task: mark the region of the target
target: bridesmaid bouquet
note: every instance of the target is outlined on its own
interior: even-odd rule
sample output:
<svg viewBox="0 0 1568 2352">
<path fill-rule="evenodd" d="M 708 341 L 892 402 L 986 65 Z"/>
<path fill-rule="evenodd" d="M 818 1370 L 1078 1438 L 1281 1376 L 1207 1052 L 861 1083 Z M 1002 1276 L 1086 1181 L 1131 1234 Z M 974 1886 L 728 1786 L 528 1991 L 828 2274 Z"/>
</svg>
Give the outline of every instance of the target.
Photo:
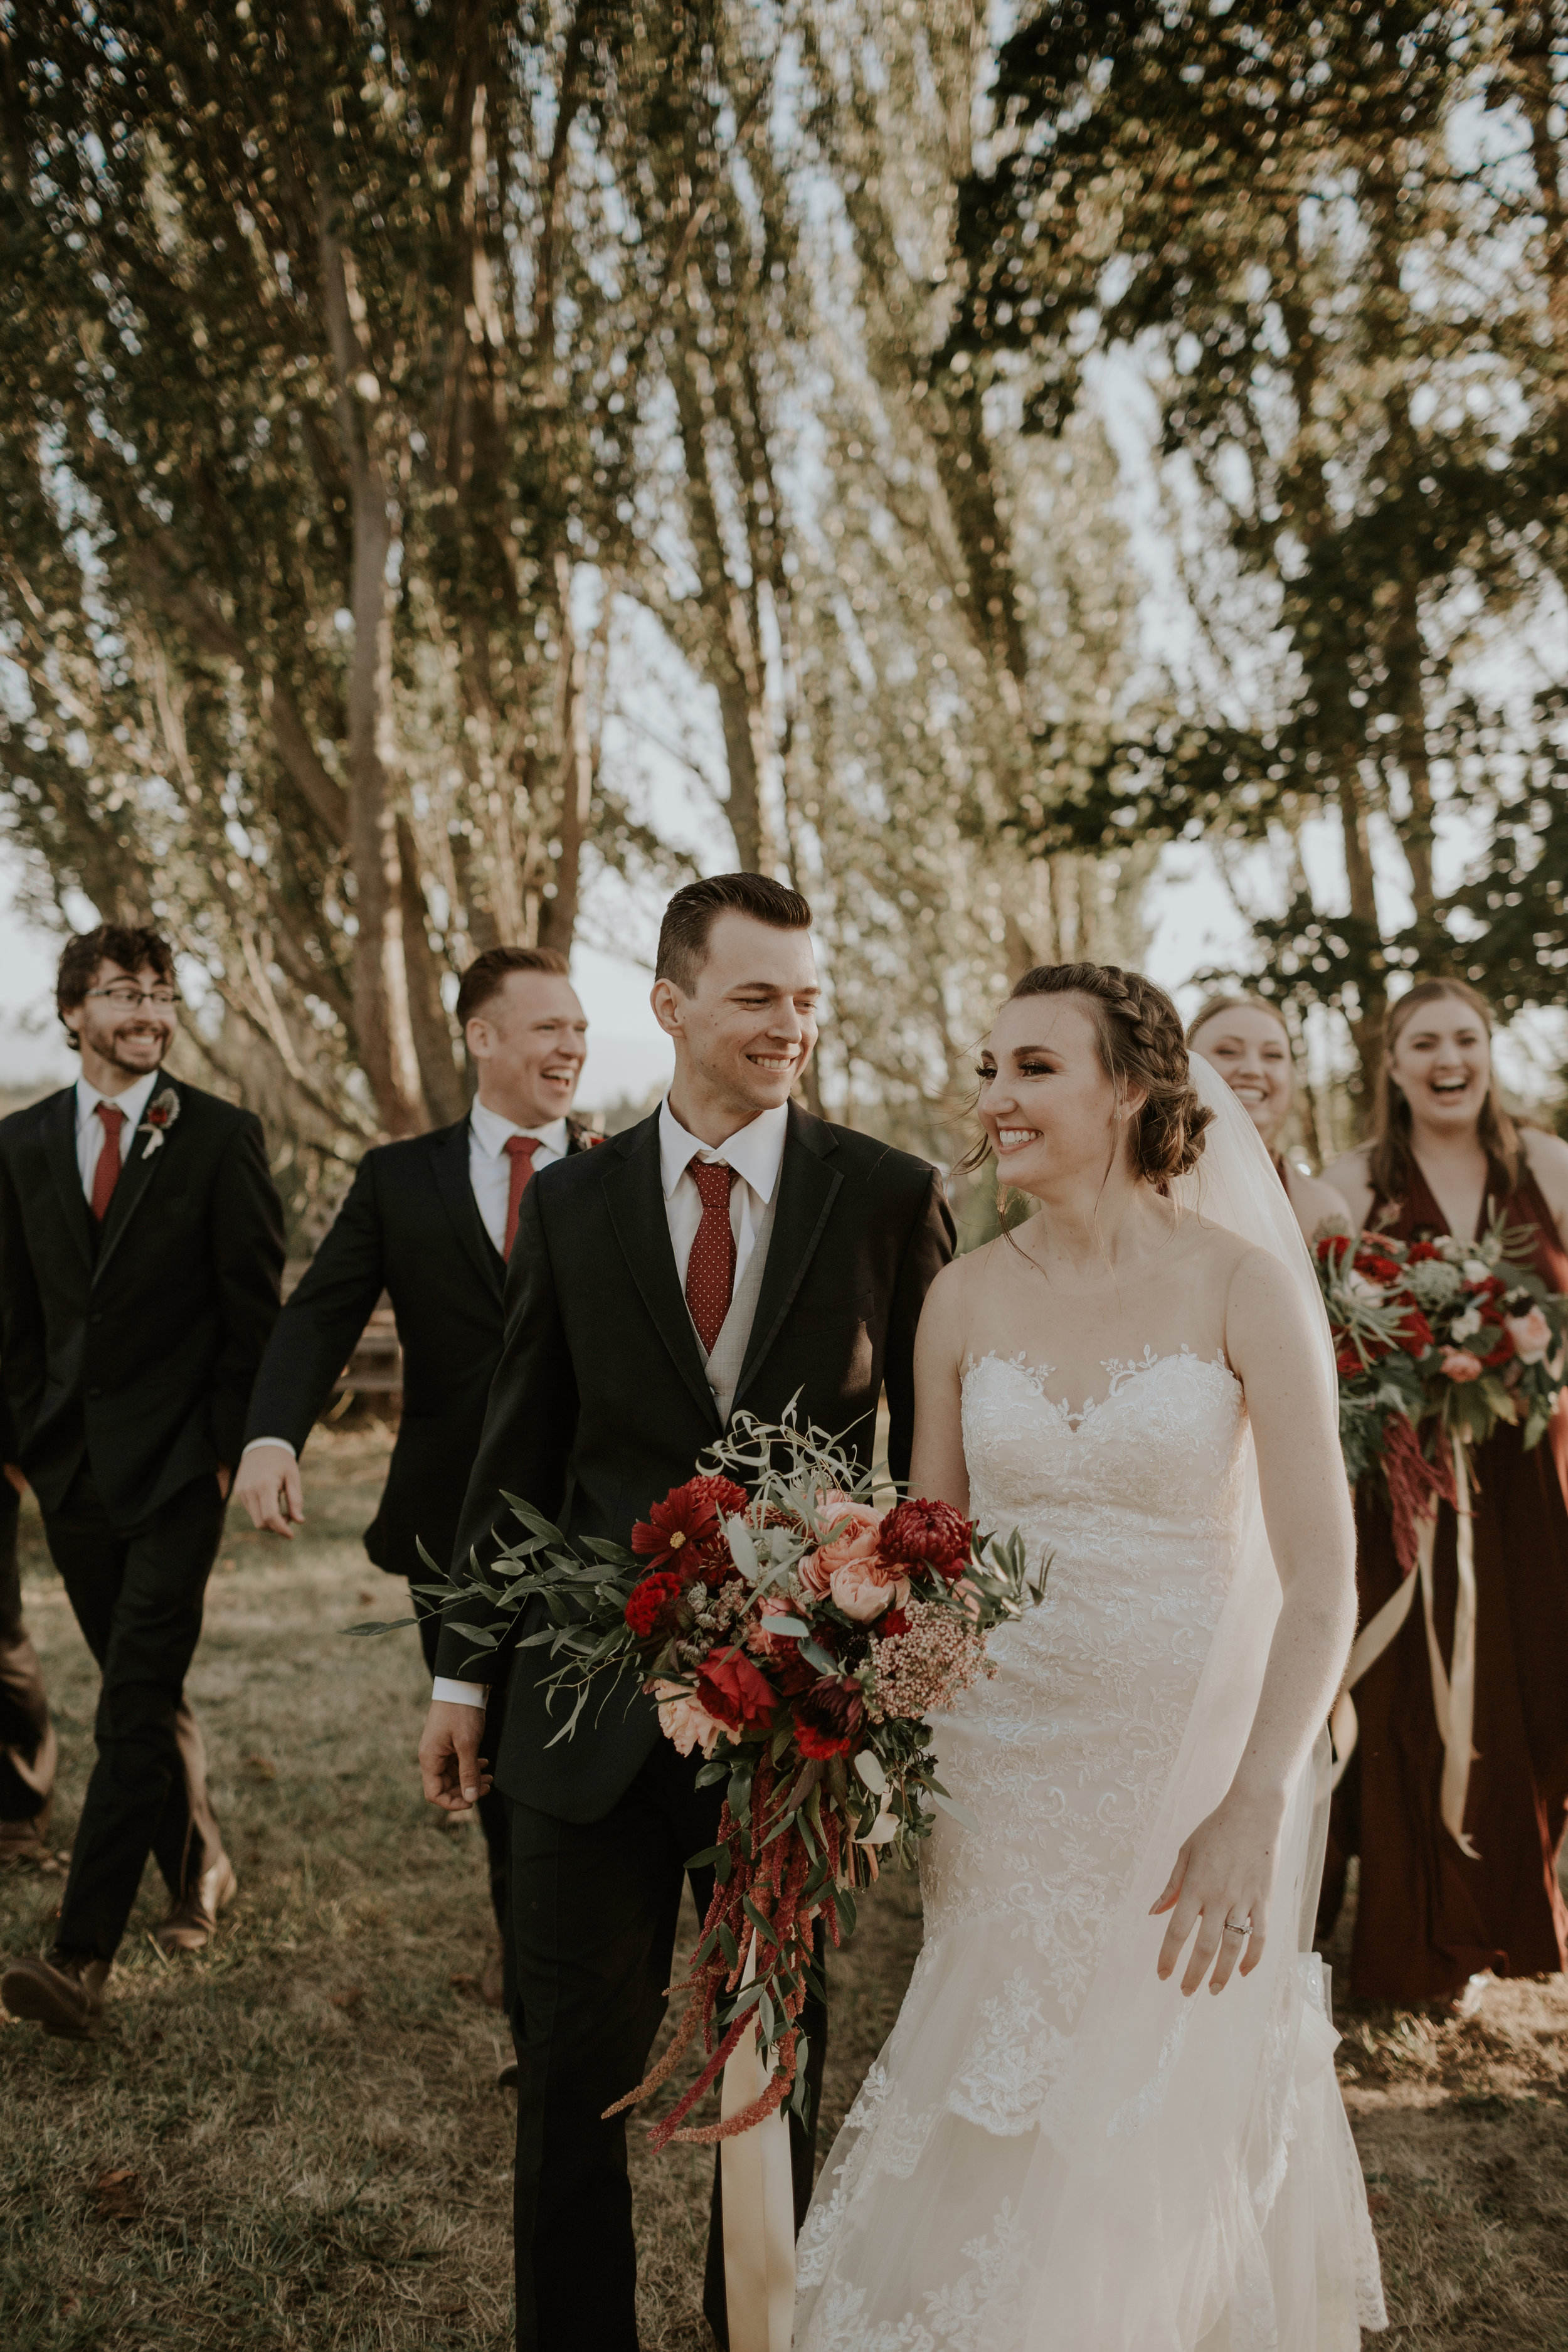
<svg viewBox="0 0 1568 2352">
<path fill-rule="evenodd" d="M 1455 1450 L 1480 1444 L 1500 1423 L 1523 1425 L 1523 1445 L 1531 1449 L 1544 1433 L 1564 1381 L 1563 1339 L 1568 1330 L 1568 1297 L 1550 1293 L 1521 1254 L 1531 1246 L 1527 1229 L 1507 1229 L 1500 1220 L 1481 1240 L 1465 1243 L 1447 1234 L 1410 1244 L 1375 1234 L 1325 1235 L 1313 1252 L 1334 1340 L 1339 1377 L 1341 1440 L 1350 1479 L 1373 1474 L 1384 1482 L 1391 1503 L 1396 1554 L 1406 1575 L 1415 1567 L 1419 1529 L 1439 1496 L 1455 1504 Z"/>
<path fill-rule="evenodd" d="M 985 1636 L 1042 1597 L 1047 1562 L 1031 1572 L 1019 1535 L 988 1539 L 945 1503 L 910 1499 L 881 1514 L 868 1501 L 870 1481 L 823 1432 L 742 1417 L 710 1453 L 717 1468 L 672 1489 L 633 1530 L 630 1548 L 591 1540 L 586 1560 L 527 1502 L 504 1497 L 524 1532 L 457 1595 L 447 1586 L 422 1589 L 445 1610 L 485 1597 L 497 1621 L 473 1639 L 489 1648 L 522 1610 L 545 1619 L 519 1645 L 548 1649 L 548 1685 L 571 1706 L 556 1738 L 569 1738 L 596 1689 L 607 1699 L 625 1675 L 658 1701 L 660 1728 L 684 1756 L 701 1751 L 698 1784 L 726 1784 L 717 1845 L 690 1859 L 715 1871 L 714 1895 L 685 1985 L 689 2001 L 666 2056 L 621 2107 L 645 2099 L 668 2077 L 700 2025 L 708 2064 L 652 2135 L 655 2145 L 732 2137 L 805 2094 L 795 2053 L 819 1912 L 836 1940 L 854 1927 L 854 1890 L 877 1878 L 879 1853 L 910 1858 L 941 1807 L 967 1821 L 937 1780 L 928 1714 L 945 1709 L 990 1665 Z M 681 2130 L 684 2119 L 754 2026 L 767 2084 L 761 2096 L 720 2126 Z"/>
</svg>

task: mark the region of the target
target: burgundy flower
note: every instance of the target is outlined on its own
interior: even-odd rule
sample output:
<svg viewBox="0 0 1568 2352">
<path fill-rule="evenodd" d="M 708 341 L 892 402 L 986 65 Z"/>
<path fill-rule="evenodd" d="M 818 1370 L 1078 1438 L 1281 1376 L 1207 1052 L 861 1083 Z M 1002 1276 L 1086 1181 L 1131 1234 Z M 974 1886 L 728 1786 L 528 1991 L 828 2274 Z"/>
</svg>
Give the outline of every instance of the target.
<svg viewBox="0 0 1568 2352">
<path fill-rule="evenodd" d="M 703 1708 L 728 1729 L 737 1732 L 767 1727 L 778 1704 L 774 1687 L 740 1647 L 733 1646 L 710 1655 L 697 1677 L 697 1698 Z"/>
<path fill-rule="evenodd" d="M 911 1564 L 924 1563 L 936 1567 L 950 1581 L 958 1571 L 956 1563 L 968 1559 L 974 1527 L 946 1502 L 910 1498 L 899 1506 L 882 1520 L 878 1549 L 883 1559 Z"/>
<path fill-rule="evenodd" d="M 678 1600 L 683 1588 L 679 1575 L 665 1570 L 645 1575 L 633 1590 L 625 1606 L 626 1621 L 639 1639 L 647 1639 L 664 1628 L 663 1623 L 671 1604 Z"/>
<path fill-rule="evenodd" d="M 891 1640 L 903 1634 L 908 1631 L 909 1619 L 905 1611 L 900 1608 L 889 1610 L 882 1618 L 877 1628 L 877 1637 L 881 1640 Z"/>
<path fill-rule="evenodd" d="M 721 1538 L 721 1511 L 731 1515 L 744 1507 L 745 1493 L 731 1481 L 715 1476 L 696 1477 L 670 1490 L 663 1502 L 651 1505 L 648 1521 L 637 1523 L 631 1534 L 631 1549 L 657 1568 L 679 1566 L 685 1579 L 713 1564 L 710 1551 L 700 1560 L 699 1551 Z"/>
<path fill-rule="evenodd" d="M 822 1760 L 848 1753 L 859 1730 L 864 1712 L 864 1701 L 858 1684 L 848 1678 L 834 1678 L 821 1677 L 793 1701 L 792 1714 L 797 1742 L 806 1758 Z"/>
</svg>

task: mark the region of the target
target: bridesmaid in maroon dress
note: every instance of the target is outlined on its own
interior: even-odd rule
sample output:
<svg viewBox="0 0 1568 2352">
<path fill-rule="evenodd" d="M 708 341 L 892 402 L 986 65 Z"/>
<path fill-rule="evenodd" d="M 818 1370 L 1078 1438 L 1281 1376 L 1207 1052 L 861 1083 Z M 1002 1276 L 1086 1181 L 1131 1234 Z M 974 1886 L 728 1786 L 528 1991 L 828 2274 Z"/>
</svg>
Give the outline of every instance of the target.
<svg viewBox="0 0 1568 2352">
<path fill-rule="evenodd" d="M 1451 2000 L 1469 2014 L 1491 1976 L 1529 1976 L 1568 1967 L 1568 1912 L 1557 1878 L 1568 1791 L 1568 1410 L 1562 1404 L 1544 1438 L 1527 1454 L 1517 1429 L 1504 1426 L 1472 1454 L 1477 1704 L 1464 1828 L 1479 1859 L 1468 1858 L 1441 1822 L 1438 1801 L 1443 1761 L 1420 1602 L 1353 1690 L 1360 1738 L 1334 1801 L 1320 1933 L 1328 1935 L 1340 1906 L 1348 1854 L 1361 1854 L 1351 1986 L 1353 1996 L 1408 2003 Z M 1499 1217 L 1533 1234 L 1532 1264 L 1550 1291 L 1568 1292 L 1568 1146 L 1553 1135 L 1515 1129 L 1491 1088 L 1489 1008 L 1474 991 L 1457 982 L 1419 982 L 1389 1009 L 1378 1136 L 1329 1171 L 1355 1222 L 1408 1240 L 1434 1233 L 1482 1236 Z M 1387 1506 L 1363 1488 L 1357 1496 L 1359 1620 L 1367 1623 L 1400 1582 Z M 1450 1661 L 1458 1585 L 1455 1515 L 1442 1505 L 1434 1559 L 1436 1632 L 1446 1663 Z"/>
<path fill-rule="evenodd" d="M 1291 1041 L 1279 1010 L 1263 999 L 1221 993 L 1206 999 L 1188 1030 L 1187 1045 L 1215 1067 L 1251 1117 L 1273 1160 L 1305 1236 L 1310 1241 L 1322 1229 L 1345 1230 L 1349 1222 L 1342 1198 L 1328 1184 L 1286 1159 L 1282 1148 L 1295 1104 L 1295 1077 Z"/>
</svg>

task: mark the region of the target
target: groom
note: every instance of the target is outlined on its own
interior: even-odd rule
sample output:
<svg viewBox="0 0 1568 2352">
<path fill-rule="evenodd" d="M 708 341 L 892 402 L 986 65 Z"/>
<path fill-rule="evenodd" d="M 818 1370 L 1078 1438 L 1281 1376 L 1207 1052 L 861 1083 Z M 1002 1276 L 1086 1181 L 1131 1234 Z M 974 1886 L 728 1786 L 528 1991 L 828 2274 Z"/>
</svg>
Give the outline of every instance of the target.
<svg viewBox="0 0 1568 2352">
<path fill-rule="evenodd" d="M 776 1421 L 789 1402 L 870 1464 L 879 1394 L 887 1389 L 892 1477 L 907 1477 L 911 1443 L 913 1339 L 925 1291 L 952 1252 L 952 1228 L 938 1174 L 925 1162 L 808 1115 L 790 1100 L 816 1040 L 819 992 L 805 899 L 770 878 L 742 873 L 688 885 L 666 908 L 651 1004 L 675 1048 L 676 1076 L 660 1109 L 595 1152 L 549 1170 L 525 1193 L 507 1302 L 507 1334 L 459 1529 L 454 1579 L 518 1530 L 500 1502 L 502 1488 L 530 1500 L 580 1546 L 595 1536 L 625 1543 L 650 1504 L 686 1478 L 736 1410 Z M 483 1784 L 487 1686 L 507 1680 L 507 1715 L 494 1772 L 512 1808 L 513 2033 L 521 2058 L 515 2203 L 519 2352 L 637 2352 L 635 2260 L 624 2119 L 601 2114 L 640 2079 L 664 2007 L 686 1856 L 715 1841 L 721 1791 L 694 1787 L 700 1758 L 683 1759 L 660 1736 L 652 1701 L 615 1697 L 566 1741 L 545 1705 L 541 1652 L 484 1651 L 452 1620 L 443 1632 L 421 1759 L 426 1797 L 448 1809 L 473 1803 Z M 705 2308 L 721 2343 L 727 2343 L 720 2230 L 710 2233 Z M 812 2185 L 812 2142 L 792 2117 L 797 2227 Z M 690 1874 L 700 1912 L 710 1893 L 710 1872 Z"/>
</svg>

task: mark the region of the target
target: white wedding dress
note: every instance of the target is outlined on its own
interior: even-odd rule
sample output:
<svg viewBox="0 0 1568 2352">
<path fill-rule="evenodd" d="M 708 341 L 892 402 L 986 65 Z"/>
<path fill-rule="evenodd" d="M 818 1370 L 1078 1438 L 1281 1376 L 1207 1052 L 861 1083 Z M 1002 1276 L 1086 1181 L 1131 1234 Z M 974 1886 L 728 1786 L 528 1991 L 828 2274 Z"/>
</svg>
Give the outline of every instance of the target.
<svg viewBox="0 0 1568 2352">
<path fill-rule="evenodd" d="M 1044 1602 L 991 1643 L 999 1669 L 937 1727 L 942 1779 L 978 1829 L 940 1819 L 922 1866 L 926 1938 L 900 2017 L 827 2160 L 798 2244 L 795 2345 L 804 2352 L 1349 2352 L 1385 2319 L 1361 2172 L 1335 2078 L 1323 1969 L 1310 1948 L 1327 1796 L 1321 1759 L 1303 1769 L 1289 1807 L 1265 1961 L 1251 1977 L 1187 1999 L 1154 1973 L 1166 1921 L 1148 1917 L 1184 1839 L 1226 1792 L 1252 1720 L 1280 1592 L 1262 1529 L 1244 1397 L 1226 1365 L 1185 1350 L 1106 1368 L 1108 1393 L 1078 1414 L 1047 1397 L 1048 1366 L 986 1355 L 965 1369 L 962 1420 L 975 1518 L 1052 1557 Z"/>
</svg>

